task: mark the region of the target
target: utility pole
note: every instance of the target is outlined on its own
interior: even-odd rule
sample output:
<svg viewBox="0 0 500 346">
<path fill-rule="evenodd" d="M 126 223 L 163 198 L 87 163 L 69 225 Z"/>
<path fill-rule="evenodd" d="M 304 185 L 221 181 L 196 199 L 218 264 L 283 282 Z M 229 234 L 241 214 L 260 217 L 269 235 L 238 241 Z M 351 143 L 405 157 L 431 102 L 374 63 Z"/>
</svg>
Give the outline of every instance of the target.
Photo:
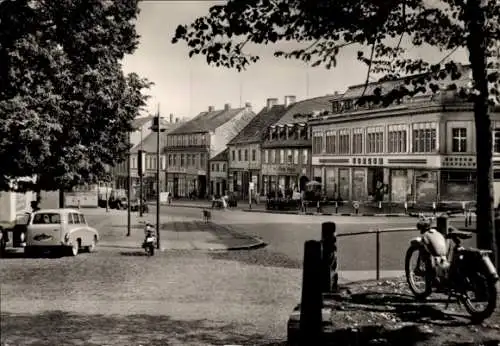
<svg viewBox="0 0 500 346">
<path fill-rule="evenodd" d="M 126 236 L 131 236 L 131 187 L 132 183 L 131 174 L 131 154 L 130 150 L 131 140 L 131 134 L 129 131 L 128 136 L 128 141 L 129 149 L 127 161 L 127 232 Z"/>
<path fill-rule="evenodd" d="M 156 159 L 157 163 L 156 176 L 156 188 L 157 192 L 156 197 L 156 222 L 157 244 L 157 249 L 161 249 L 160 244 L 160 153 L 161 149 L 160 144 L 160 133 L 166 130 L 162 128 L 161 123 L 160 111 L 160 107 L 158 104 L 158 110 L 153 122 L 152 131 L 157 133 L 157 142 Z"/>
</svg>

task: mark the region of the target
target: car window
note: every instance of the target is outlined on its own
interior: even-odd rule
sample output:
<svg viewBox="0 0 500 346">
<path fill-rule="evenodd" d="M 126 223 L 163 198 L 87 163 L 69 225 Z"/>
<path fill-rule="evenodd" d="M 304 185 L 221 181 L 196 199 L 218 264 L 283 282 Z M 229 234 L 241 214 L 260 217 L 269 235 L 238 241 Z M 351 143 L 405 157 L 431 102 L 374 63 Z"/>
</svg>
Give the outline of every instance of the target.
<svg viewBox="0 0 500 346">
<path fill-rule="evenodd" d="M 59 213 L 38 213 L 34 215 L 33 224 L 60 224 L 61 222 L 61 218 Z"/>
<path fill-rule="evenodd" d="M 18 214 L 16 215 L 15 224 L 18 225 L 26 225 L 29 223 L 30 219 L 30 214 L 26 213 L 21 213 L 23 214 Z"/>
<path fill-rule="evenodd" d="M 74 224 L 73 214 L 72 213 L 68 213 L 68 224 Z"/>
<path fill-rule="evenodd" d="M 85 218 L 83 214 L 79 214 L 79 223 L 82 224 L 86 224 L 86 222 Z"/>
<path fill-rule="evenodd" d="M 75 224 L 79 224 L 81 223 L 79 218 L 79 214 L 77 213 L 71 213 L 73 219 L 73 223 Z"/>
</svg>

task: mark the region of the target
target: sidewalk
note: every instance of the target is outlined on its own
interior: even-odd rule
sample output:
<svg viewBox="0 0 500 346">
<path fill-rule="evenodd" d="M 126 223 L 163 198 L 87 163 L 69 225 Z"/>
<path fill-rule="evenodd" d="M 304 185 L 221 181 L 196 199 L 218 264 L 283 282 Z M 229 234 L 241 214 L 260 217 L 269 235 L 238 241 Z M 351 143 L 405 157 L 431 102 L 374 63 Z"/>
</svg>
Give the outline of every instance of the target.
<svg viewBox="0 0 500 346">
<path fill-rule="evenodd" d="M 380 206 L 372 203 L 368 204 L 360 204 L 357 212 L 349 202 L 341 206 L 330 205 L 324 206 L 319 214 L 315 206 L 308 207 L 305 213 L 295 210 L 266 210 L 266 203 L 262 202 L 258 204 L 251 204 L 251 210 L 249 204 L 245 201 L 238 201 L 238 206 L 235 208 L 228 208 L 228 210 L 239 210 L 247 212 L 260 212 L 276 214 L 284 214 L 295 215 L 299 214 L 314 215 L 321 215 L 328 216 L 332 215 L 349 216 L 373 216 L 396 217 L 408 217 L 406 216 L 418 217 L 422 213 L 428 216 L 434 214 L 432 207 L 427 206 L 415 207 L 410 207 L 406 212 L 404 206 L 400 205 L 385 203 Z M 210 209 L 212 204 L 209 200 L 175 200 L 170 204 L 162 203 L 161 206 L 173 207 Z M 438 208 L 436 212 L 438 214 L 450 211 L 449 217 L 464 217 L 463 212 L 459 212 L 454 209 L 450 210 L 446 209 Z M 149 205 L 154 205 L 155 203 L 150 202 Z M 475 218 L 475 213 L 472 217 Z"/>
<path fill-rule="evenodd" d="M 187 250 L 220 251 L 260 248 L 266 245 L 262 240 L 235 232 L 230 227 L 220 225 L 210 222 L 206 223 L 199 220 L 190 219 L 181 217 L 162 215 L 160 227 L 160 243 L 162 251 L 169 250 Z M 155 224 L 155 217 L 151 215 L 147 215 L 141 218 L 136 214 L 132 214 L 130 236 L 126 236 L 127 230 L 127 219 L 121 214 L 112 214 L 99 224 L 96 227 L 100 233 L 101 239 L 99 243 L 99 247 L 134 249 L 141 250 L 141 245 L 144 239 L 144 225 L 139 222 L 148 222 Z"/>
</svg>

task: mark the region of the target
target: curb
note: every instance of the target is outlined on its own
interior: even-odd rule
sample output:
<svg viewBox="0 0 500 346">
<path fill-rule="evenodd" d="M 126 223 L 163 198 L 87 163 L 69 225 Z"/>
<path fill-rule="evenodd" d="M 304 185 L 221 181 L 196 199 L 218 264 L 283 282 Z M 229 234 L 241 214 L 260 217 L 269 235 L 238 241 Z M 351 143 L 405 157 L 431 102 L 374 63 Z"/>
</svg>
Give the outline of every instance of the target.
<svg viewBox="0 0 500 346">
<path fill-rule="evenodd" d="M 172 249 L 162 248 L 158 250 L 162 252 L 175 251 L 188 251 L 205 252 L 209 253 L 214 252 L 225 252 L 234 251 L 251 250 L 263 248 L 269 244 L 261 240 L 254 238 L 252 243 L 247 245 L 243 245 L 230 247 L 210 248 L 209 245 L 215 245 L 219 246 L 221 244 L 211 243 L 205 243 L 207 246 L 207 248 L 181 249 Z M 135 246 L 128 245 L 110 244 L 106 243 L 104 244 L 100 243 L 102 244 L 98 244 L 98 247 L 106 248 L 127 249 L 140 250 L 142 249 L 139 245 Z"/>
<path fill-rule="evenodd" d="M 412 215 L 401 213 L 357 213 L 359 214 L 353 213 L 327 213 L 307 212 L 303 213 L 295 211 L 287 211 L 263 210 L 243 209 L 242 212 L 257 213 L 279 214 L 292 215 L 296 215 L 319 216 L 341 216 L 372 217 L 376 216 L 381 217 L 409 217 Z"/>
</svg>

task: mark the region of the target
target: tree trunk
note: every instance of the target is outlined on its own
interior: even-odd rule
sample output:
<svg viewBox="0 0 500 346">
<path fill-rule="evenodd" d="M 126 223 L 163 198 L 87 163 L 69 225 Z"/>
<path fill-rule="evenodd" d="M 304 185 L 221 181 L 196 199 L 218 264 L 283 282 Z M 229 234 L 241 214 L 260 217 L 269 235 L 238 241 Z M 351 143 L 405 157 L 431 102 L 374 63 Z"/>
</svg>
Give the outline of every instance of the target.
<svg viewBox="0 0 500 346">
<path fill-rule="evenodd" d="M 58 190 L 59 194 L 59 208 L 65 208 L 65 201 L 64 190 L 65 189 L 61 188 Z"/>
<path fill-rule="evenodd" d="M 477 244 L 478 248 L 494 250 L 494 257 L 498 259 L 495 240 L 493 201 L 493 147 L 492 124 L 491 119 L 488 113 L 489 108 L 488 103 L 488 89 L 486 63 L 487 42 L 484 31 L 485 25 L 485 15 L 484 10 L 481 6 L 480 0 L 468 0 L 466 7 L 466 21 L 469 34 L 467 42 L 467 46 L 469 53 L 469 59 L 472 66 L 472 73 L 476 94 L 474 100 L 474 115 L 476 130 L 477 180 Z"/>
</svg>

